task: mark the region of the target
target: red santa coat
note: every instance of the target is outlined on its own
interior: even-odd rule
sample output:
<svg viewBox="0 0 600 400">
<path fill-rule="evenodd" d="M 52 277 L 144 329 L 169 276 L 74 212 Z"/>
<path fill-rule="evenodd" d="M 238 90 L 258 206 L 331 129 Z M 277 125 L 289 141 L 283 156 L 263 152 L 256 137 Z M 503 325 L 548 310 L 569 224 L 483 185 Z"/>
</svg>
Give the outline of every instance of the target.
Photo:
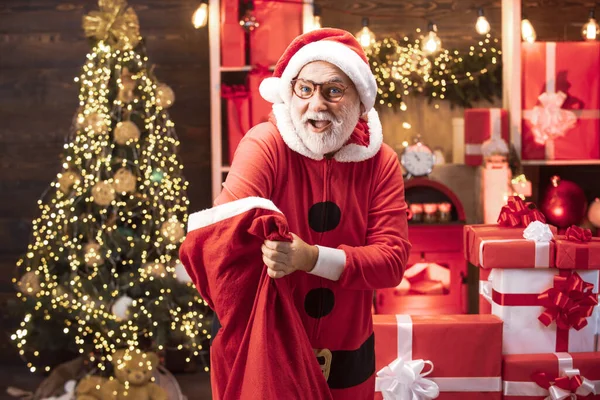
<svg viewBox="0 0 600 400">
<path fill-rule="evenodd" d="M 294 300 L 313 349 L 329 349 L 333 354 L 328 384 L 335 399 L 373 399 L 375 363 L 371 308 L 374 289 L 397 286 L 401 281 L 410 246 L 407 237 L 407 217 L 402 174 L 397 155 L 390 147 L 382 143 L 381 125 L 376 112 L 372 109 L 368 116 L 368 124 L 359 122 L 348 143 L 330 159 L 311 153 L 295 133 L 285 104 L 273 105 L 274 114 L 269 122 L 259 124 L 248 132 L 238 147 L 222 192 L 215 203 L 220 204 L 250 196 L 269 198 L 286 215 L 290 230 L 308 243 L 344 250 L 346 259 L 342 274 L 337 281 L 299 271 L 289 276 L 294 286 Z"/>
<path fill-rule="evenodd" d="M 286 219 L 269 200 L 255 198 L 248 198 L 190 215 L 187 237 L 180 248 L 180 258 L 202 297 L 217 314 L 222 324 L 222 328 L 212 342 L 211 355 L 211 379 L 213 399 L 232 400 L 259 399 L 332 399 L 331 394 L 293 303 L 289 277 L 275 280 L 268 276 L 262 260 L 261 246 L 265 239 L 291 241 Z"/>
</svg>

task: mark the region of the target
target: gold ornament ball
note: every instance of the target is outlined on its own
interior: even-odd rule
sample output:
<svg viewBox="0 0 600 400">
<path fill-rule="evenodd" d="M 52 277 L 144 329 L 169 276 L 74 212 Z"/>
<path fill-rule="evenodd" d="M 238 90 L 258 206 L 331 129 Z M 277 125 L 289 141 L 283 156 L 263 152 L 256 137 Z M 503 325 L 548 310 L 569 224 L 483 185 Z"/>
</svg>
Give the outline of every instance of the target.
<svg viewBox="0 0 600 400">
<path fill-rule="evenodd" d="M 29 271 L 22 276 L 18 283 L 18 287 L 21 292 L 27 295 L 33 295 L 37 294 L 40 290 L 40 282 L 39 275 L 32 271 Z"/>
<path fill-rule="evenodd" d="M 176 243 L 180 241 L 184 237 L 185 233 L 183 226 L 179 221 L 175 220 L 170 220 L 164 222 L 161 227 L 161 233 L 166 239 L 172 243 Z"/>
<path fill-rule="evenodd" d="M 91 267 L 96 267 L 104 263 L 104 261 L 101 255 L 100 246 L 98 243 L 87 243 L 84 248 L 84 257 L 86 266 Z"/>
<path fill-rule="evenodd" d="M 156 91 L 156 104 L 163 108 L 169 108 L 173 104 L 175 100 L 175 96 L 174 92 L 168 85 L 164 84 L 158 84 Z"/>
<path fill-rule="evenodd" d="M 101 181 L 96 183 L 92 189 L 92 193 L 95 203 L 101 206 L 106 206 L 110 205 L 115 198 L 115 191 L 111 184 L 105 181 Z"/>
<path fill-rule="evenodd" d="M 60 191 L 65 194 L 68 194 L 72 187 L 77 184 L 81 183 L 81 176 L 76 172 L 69 170 L 62 173 L 58 178 L 59 188 Z"/>
<path fill-rule="evenodd" d="M 116 191 L 120 193 L 128 192 L 129 193 L 134 192 L 136 188 L 136 177 L 129 169 L 125 168 L 121 168 L 116 171 L 113 178 L 114 182 L 113 186 Z"/>
<path fill-rule="evenodd" d="M 600 199 L 596 198 L 590 205 L 588 209 L 588 219 L 593 226 L 597 228 L 600 228 Z"/>
<path fill-rule="evenodd" d="M 105 117 L 103 114 L 95 113 L 95 112 L 89 114 L 85 119 L 84 125 L 91 131 L 95 134 L 99 135 L 104 134 L 108 131 L 108 125 Z"/>
<path fill-rule="evenodd" d="M 116 126 L 114 130 L 114 139 L 118 144 L 123 145 L 138 141 L 140 136 L 140 132 L 136 124 L 130 121 L 120 121 Z"/>
<path fill-rule="evenodd" d="M 167 273 L 167 271 L 165 265 L 161 263 L 147 263 L 145 267 L 146 273 L 147 273 L 156 277 L 165 277 Z"/>
</svg>

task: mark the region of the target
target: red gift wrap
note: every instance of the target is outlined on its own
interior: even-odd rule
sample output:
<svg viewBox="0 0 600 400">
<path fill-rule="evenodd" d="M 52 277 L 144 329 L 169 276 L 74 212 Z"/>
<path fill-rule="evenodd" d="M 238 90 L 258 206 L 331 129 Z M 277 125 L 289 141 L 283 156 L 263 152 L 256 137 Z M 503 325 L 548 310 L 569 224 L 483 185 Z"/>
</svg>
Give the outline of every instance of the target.
<svg viewBox="0 0 600 400">
<path fill-rule="evenodd" d="M 227 124 L 229 164 L 233 159 L 235 151 L 239 143 L 245 134 L 250 128 L 250 106 L 248 89 L 243 85 L 236 85 L 230 86 L 226 85 L 222 85 L 222 96 L 227 102 Z"/>
<path fill-rule="evenodd" d="M 374 315 L 375 349 L 378 388 L 384 387 L 394 381 L 392 372 L 400 373 L 397 365 L 403 365 L 417 372 L 419 385 L 435 393 L 433 382 L 439 391 L 438 399 L 445 400 L 454 399 L 468 400 L 501 399 L 501 372 L 502 320 L 492 315 L 448 315 L 426 316 L 392 315 Z M 382 399 L 382 393 L 376 393 L 376 399 Z"/>
<path fill-rule="evenodd" d="M 556 159 L 571 160 L 600 158 L 600 42 L 550 42 L 522 43 L 522 103 L 523 113 L 522 136 L 522 159 Z M 536 124 L 533 120 L 536 105 L 545 117 L 549 127 L 566 126 L 574 126 L 569 129 L 560 129 L 558 133 L 552 135 L 553 139 L 536 138 Z M 566 122 L 569 118 L 576 119 L 573 125 Z"/>
<path fill-rule="evenodd" d="M 252 126 L 256 125 L 262 122 L 266 122 L 272 110 L 272 104 L 264 99 L 262 97 L 259 92 L 259 88 L 260 84 L 265 78 L 269 77 L 273 74 L 266 65 L 258 64 L 249 73 L 247 79 L 250 95 L 250 111 L 251 115 L 250 120 Z"/>
<path fill-rule="evenodd" d="M 506 143 L 510 143 L 510 136 L 508 114 L 506 110 L 495 108 L 476 108 L 465 110 L 464 114 L 465 134 L 465 164 L 474 166 L 478 166 L 482 165 L 483 161 L 481 146 L 486 140 L 493 139 L 503 139 Z"/>
<path fill-rule="evenodd" d="M 245 54 L 245 33 L 239 22 L 239 0 L 221 0 L 221 33 L 220 37 L 221 41 L 221 65 L 224 67 L 240 67 L 246 65 Z"/>
<path fill-rule="evenodd" d="M 255 8 L 254 13 L 260 25 L 256 30 L 251 33 L 250 42 L 250 60 L 252 65 L 259 64 L 263 64 L 268 66 L 275 65 L 287 47 L 296 37 L 302 33 L 302 25 L 303 21 L 302 12 L 302 4 L 281 2 L 263 1 L 255 1 Z"/>
<path fill-rule="evenodd" d="M 556 264 L 557 268 L 570 269 L 600 269 L 600 238 L 596 237 L 592 237 L 590 230 L 581 228 L 576 226 L 573 226 L 567 229 L 565 236 L 559 236 L 556 241 Z"/>
<path fill-rule="evenodd" d="M 503 362 L 503 390 L 504 398 L 512 400 L 577 399 L 600 400 L 600 352 L 590 352 L 588 353 L 561 353 L 505 355 Z"/>
</svg>

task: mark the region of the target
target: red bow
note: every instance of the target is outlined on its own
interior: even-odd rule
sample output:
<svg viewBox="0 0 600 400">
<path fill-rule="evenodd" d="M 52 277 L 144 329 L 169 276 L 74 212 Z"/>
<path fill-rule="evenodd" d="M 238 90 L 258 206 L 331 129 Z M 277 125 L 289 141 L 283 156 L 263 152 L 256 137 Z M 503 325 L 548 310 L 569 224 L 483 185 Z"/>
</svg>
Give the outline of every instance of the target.
<svg viewBox="0 0 600 400">
<path fill-rule="evenodd" d="M 523 201 L 520 197 L 516 196 L 509 197 L 506 205 L 502 207 L 498 220 L 499 225 L 513 227 L 520 227 L 518 226 L 526 227 L 533 221 L 540 221 L 544 223 L 546 222 L 545 216 L 536 208 L 535 204 L 531 202 L 525 203 Z"/>
<path fill-rule="evenodd" d="M 226 99 L 245 98 L 249 98 L 249 92 L 248 88 L 244 85 L 222 85 L 221 96 Z"/>
<path fill-rule="evenodd" d="M 539 386 L 547 390 L 552 386 L 558 387 L 566 391 L 570 391 L 571 393 L 575 393 L 578 388 L 582 385 L 583 379 L 580 375 L 576 375 L 571 377 L 565 376 L 557 378 L 553 381 L 550 378 L 547 373 L 539 372 L 541 373 L 536 373 L 531 376 L 532 380 Z"/>
<path fill-rule="evenodd" d="M 590 229 L 584 229 L 575 225 L 573 225 L 567 229 L 566 234 L 566 239 L 573 242 L 582 243 L 591 241 L 592 234 Z"/>
<path fill-rule="evenodd" d="M 259 63 L 252 67 L 252 68 L 249 72 L 249 74 L 253 74 L 261 76 L 270 75 L 272 75 L 272 72 L 268 66 Z"/>
<path fill-rule="evenodd" d="M 587 325 L 587 318 L 591 316 L 594 308 L 598 303 L 597 296 L 592 293 L 593 288 L 593 284 L 585 282 L 575 271 L 568 276 L 562 276 L 558 275 L 554 277 L 554 286 L 538 296 L 538 300 L 546 309 L 538 318 L 545 326 L 549 326 L 552 321 L 556 321 L 558 329 L 568 329 L 572 328 L 579 330 Z"/>
</svg>

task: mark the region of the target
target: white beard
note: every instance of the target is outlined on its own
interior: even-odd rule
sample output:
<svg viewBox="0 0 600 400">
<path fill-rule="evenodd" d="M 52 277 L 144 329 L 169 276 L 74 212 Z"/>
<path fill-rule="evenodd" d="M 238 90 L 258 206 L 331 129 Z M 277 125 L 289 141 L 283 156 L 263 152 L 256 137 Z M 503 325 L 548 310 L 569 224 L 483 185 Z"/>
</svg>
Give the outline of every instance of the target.
<svg viewBox="0 0 600 400">
<path fill-rule="evenodd" d="M 355 107 L 350 104 L 341 107 L 337 118 L 332 114 L 328 112 L 313 112 L 307 111 L 304 115 L 299 114 L 292 106 L 290 109 L 291 120 L 298 136 L 304 145 L 313 153 L 321 156 L 327 154 L 336 152 L 346 143 L 352 134 L 357 124 L 360 117 L 360 104 Z M 309 119 L 331 121 L 331 125 L 328 130 L 322 133 L 315 133 L 308 130 L 307 125 Z"/>
</svg>

